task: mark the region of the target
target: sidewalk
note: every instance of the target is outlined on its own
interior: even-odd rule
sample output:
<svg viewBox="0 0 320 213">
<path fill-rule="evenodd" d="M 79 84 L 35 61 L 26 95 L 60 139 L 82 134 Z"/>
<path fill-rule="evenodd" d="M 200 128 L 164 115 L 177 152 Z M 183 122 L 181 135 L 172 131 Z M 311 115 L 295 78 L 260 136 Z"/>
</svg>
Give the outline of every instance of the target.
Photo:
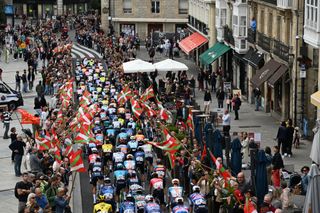
<svg viewBox="0 0 320 213">
<path fill-rule="evenodd" d="M 232 119 L 231 126 L 231 132 L 252 132 L 261 133 L 262 140 L 261 144 L 261 148 L 268 146 L 272 148 L 277 143 L 273 140 L 276 136 L 280 121 L 272 117 L 267 113 L 259 111 L 254 111 L 254 105 L 249 104 L 248 102 L 242 101 L 241 108 L 239 112 L 239 120 L 234 120 L 234 114 L 232 111 L 231 114 Z M 294 166 L 294 171 L 300 171 L 301 167 L 305 165 L 310 165 L 311 163 L 309 156 L 312 144 L 312 141 L 302 140 L 301 145 L 299 149 L 293 149 L 293 158 L 284 158 L 285 165 L 290 165 Z M 186 59 L 184 53 L 180 52 L 180 57 L 173 59 L 186 64 L 189 68 L 188 75 L 190 76 L 193 75 L 196 79 L 198 74 L 199 69 L 192 60 Z M 201 109 L 203 109 L 203 102 L 204 92 L 200 91 L 196 89 L 195 101 L 200 105 Z M 148 61 L 149 57 L 145 48 L 146 47 L 141 47 L 137 57 L 138 58 Z M 218 105 L 215 93 L 211 93 L 213 99 L 210 110 L 212 111 L 213 109 L 218 107 Z M 154 58 L 154 63 L 165 59 L 168 58 L 157 52 Z M 159 75 L 164 75 L 164 73 L 159 73 Z"/>
</svg>

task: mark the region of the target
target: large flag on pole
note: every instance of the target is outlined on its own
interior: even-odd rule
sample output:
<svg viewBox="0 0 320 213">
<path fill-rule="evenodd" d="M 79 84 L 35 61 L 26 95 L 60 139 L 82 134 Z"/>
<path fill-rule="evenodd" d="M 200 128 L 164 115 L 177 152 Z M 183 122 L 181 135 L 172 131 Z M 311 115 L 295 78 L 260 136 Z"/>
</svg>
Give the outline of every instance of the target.
<svg viewBox="0 0 320 213">
<path fill-rule="evenodd" d="M 130 86 L 125 86 L 120 93 L 118 98 L 117 101 L 119 105 L 124 105 L 129 99 L 133 97 L 133 94 L 130 88 L 128 87 Z"/>
<path fill-rule="evenodd" d="M 132 98 L 130 101 L 132 110 L 132 112 L 137 119 L 139 119 L 142 113 L 143 113 L 143 109 L 142 108 L 138 102 L 139 101 L 137 101 Z"/>
<path fill-rule="evenodd" d="M 153 87 L 154 86 L 150 85 L 141 96 L 140 100 L 141 102 L 145 102 L 149 99 L 155 97 L 155 93 L 154 92 Z"/>
<path fill-rule="evenodd" d="M 79 104 L 81 106 L 86 106 L 90 105 L 92 101 L 91 100 L 91 95 L 89 91 L 85 90 L 82 95 L 80 99 Z"/>
<path fill-rule="evenodd" d="M 33 115 L 25 110 L 21 109 L 17 109 L 17 110 L 21 115 L 22 117 L 21 124 L 31 124 L 40 125 L 40 117 L 37 117 Z"/>
<path fill-rule="evenodd" d="M 231 176 L 231 174 L 226 170 L 225 169 L 222 164 L 221 165 L 219 161 L 217 161 L 217 160 L 210 150 L 208 149 L 207 149 L 210 155 L 212 161 L 215 163 L 216 167 L 216 168 L 220 173 L 225 180 L 228 181 L 228 180 Z"/>
<path fill-rule="evenodd" d="M 70 163 L 71 171 L 85 172 L 85 168 L 82 157 L 81 158 L 82 150 L 79 150 L 75 152 L 70 156 Z"/>
</svg>

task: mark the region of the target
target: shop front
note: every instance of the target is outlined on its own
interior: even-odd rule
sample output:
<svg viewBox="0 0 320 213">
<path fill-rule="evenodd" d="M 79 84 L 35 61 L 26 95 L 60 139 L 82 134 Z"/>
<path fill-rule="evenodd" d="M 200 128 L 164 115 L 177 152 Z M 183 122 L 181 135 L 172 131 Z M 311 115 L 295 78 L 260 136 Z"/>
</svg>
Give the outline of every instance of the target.
<svg viewBox="0 0 320 213">
<path fill-rule="evenodd" d="M 123 35 L 128 36 L 135 36 L 136 33 L 135 24 L 129 24 L 125 23 L 127 24 L 120 24 L 120 31 Z"/>
</svg>

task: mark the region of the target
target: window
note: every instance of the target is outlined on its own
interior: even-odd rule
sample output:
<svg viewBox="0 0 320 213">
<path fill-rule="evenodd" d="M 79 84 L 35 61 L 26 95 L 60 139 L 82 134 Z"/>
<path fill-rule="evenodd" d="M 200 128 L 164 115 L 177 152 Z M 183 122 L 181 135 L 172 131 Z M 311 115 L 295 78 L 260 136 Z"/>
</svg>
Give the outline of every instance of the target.
<svg viewBox="0 0 320 213">
<path fill-rule="evenodd" d="M 314 47 L 313 52 L 313 61 L 312 59 L 313 63 L 313 66 L 314 68 L 318 68 L 319 64 L 319 49 L 315 49 Z"/>
<path fill-rule="evenodd" d="M 318 0 L 308 0 L 306 1 L 305 10 L 305 22 L 306 26 L 312 29 L 317 30 L 318 24 Z"/>
<path fill-rule="evenodd" d="M 179 14 L 188 14 L 188 0 L 179 0 Z"/>
<path fill-rule="evenodd" d="M 0 93 L 4 93 L 8 94 L 10 92 L 8 90 L 4 85 L 0 84 Z"/>
<path fill-rule="evenodd" d="M 220 20 L 221 26 L 225 26 L 226 24 L 226 19 L 227 15 L 226 17 L 227 11 L 227 9 L 221 9 L 220 12 L 221 12 L 220 16 Z"/>
<path fill-rule="evenodd" d="M 265 14 L 263 10 L 262 10 L 260 15 L 260 19 L 261 25 L 260 26 L 258 25 L 260 29 L 258 30 L 262 33 L 264 33 L 264 26 L 265 28 L 264 22 L 265 18 L 264 15 L 265 17 L 264 13 Z"/>
<path fill-rule="evenodd" d="M 132 13 L 132 4 L 131 0 L 123 0 L 123 13 Z"/>
<path fill-rule="evenodd" d="M 267 36 L 268 34 L 271 38 L 273 35 L 273 13 L 269 13 L 268 20 L 268 30 L 266 34 Z"/>
<path fill-rule="evenodd" d="M 243 49 L 246 49 L 246 40 L 241 40 L 241 47 L 239 48 Z"/>
<path fill-rule="evenodd" d="M 151 12 L 154 13 L 160 13 L 160 1 L 158 0 L 152 0 L 151 3 Z"/>
<path fill-rule="evenodd" d="M 276 31 L 277 35 L 276 38 L 279 40 L 281 40 L 281 31 L 282 21 L 281 23 L 282 19 L 281 21 L 281 16 L 277 16 L 277 24 L 276 22 L 277 29 L 277 33 Z"/>
<path fill-rule="evenodd" d="M 246 16 L 242 16 L 240 17 L 239 30 L 239 36 L 246 36 L 247 32 L 246 34 L 247 26 L 247 18 Z"/>
</svg>

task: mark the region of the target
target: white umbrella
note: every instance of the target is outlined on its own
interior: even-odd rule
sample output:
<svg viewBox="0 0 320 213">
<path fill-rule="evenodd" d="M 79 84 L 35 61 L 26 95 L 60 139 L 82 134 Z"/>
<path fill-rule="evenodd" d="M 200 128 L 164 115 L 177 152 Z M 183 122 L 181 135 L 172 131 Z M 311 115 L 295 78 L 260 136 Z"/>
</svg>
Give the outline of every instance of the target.
<svg viewBox="0 0 320 213">
<path fill-rule="evenodd" d="M 155 67 L 151 63 L 143 61 L 144 60 L 137 59 L 135 60 L 123 63 L 123 67 L 124 73 L 128 73 L 126 74 L 133 73 L 149 72 L 153 72 L 155 71 Z"/>
<path fill-rule="evenodd" d="M 313 130 L 316 131 L 314 136 L 311 150 L 310 155 L 311 160 L 318 164 L 319 166 L 320 162 L 320 153 L 319 155 L 320 151 L 320 131 L 319 126 L 320 128 L 319 121 L 317 121 L 317 124 L 315 129 Z"/>
<path fill-rule="evenodd" d="M 320 197 L 319 198 L 320 192 L 320 173 L 319 169 L 316 164 L 312 164 L 309 172 L 308 175 L 310 179 L 308 183 L 308 185 L 307 192 L 303 209 L 303 213 L 309 213 L 311 208 L 313 213 L 317 213 L 320 212 L 320 205 L 319 201 Z"/>
<path fill-rule="evenodd" d="M 171 59 L 167 59 L 160 62 L 154 64 L 155 67 L 157 71 L 161 72 L 168 71 L 187 71 L 188 69 L 188 67 L 184 64 L 180 62 Z"/>
</svg>

